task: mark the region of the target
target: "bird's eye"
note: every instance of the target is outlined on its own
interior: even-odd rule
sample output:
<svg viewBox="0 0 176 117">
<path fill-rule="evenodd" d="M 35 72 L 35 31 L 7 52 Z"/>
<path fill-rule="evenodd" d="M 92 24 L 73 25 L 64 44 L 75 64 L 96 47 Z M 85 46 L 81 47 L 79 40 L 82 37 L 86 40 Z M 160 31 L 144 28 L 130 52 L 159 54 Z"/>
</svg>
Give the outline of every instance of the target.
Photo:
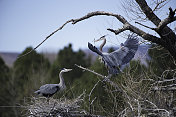
<svg viewBox="0 0 176 117">
<path fill-rule="evenodd" d="M 63 70 L 65 70 L 65 68 L 60 69 Z"/>
</svg>

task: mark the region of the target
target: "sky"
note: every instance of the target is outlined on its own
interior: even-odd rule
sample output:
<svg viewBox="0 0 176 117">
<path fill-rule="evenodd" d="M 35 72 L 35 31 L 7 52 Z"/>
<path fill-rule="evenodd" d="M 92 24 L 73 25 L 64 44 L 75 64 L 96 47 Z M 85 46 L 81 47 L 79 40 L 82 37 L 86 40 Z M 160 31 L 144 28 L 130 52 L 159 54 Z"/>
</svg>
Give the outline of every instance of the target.
<svg viewBox="0 0 176 117">
<path fill-rule="evenodd" d="M 26 47 L 32 46 L 34 48 L 41 42 L 50 34 L 68 20 L 81 17 L 85 15 L 90 12 L 97 11 L 103 11 L 115 13 L 120 14 L 125 17 L 121 4 L 120 0 L 60 0 L 0 0 L 0 52 L 20 52 L 24 51 Z M 105 29 L 112 28 L 116 29 L 121 27 L 123 25 L 113 17 L 101 16 L 97 17 L 93 17 L 89 19 L 85 20 L 74 25 L 68 23 L 63 29 L 56 33 L 52 36 L 36 50 L 43 53 L 43 51 L 50 52 L 56 52 L 66 46 L 70 43 L 73 45 L 73 50 L 83 49 L 87 48 L 87 43 L 89 42 L 93 43 L 93 40 L 98 38 L 108 33 L 107 42 L 107 46 L 116 46 L 125 41 L 125 38 L 121 36 L 117 36 L 110 32 Z M 176 8 L 176 0 L 171 0 L 167 7 L 167 8 L 164 12 L 165 14 L 168 13 L 168 6 L 175 7 Z"/>
</svg>

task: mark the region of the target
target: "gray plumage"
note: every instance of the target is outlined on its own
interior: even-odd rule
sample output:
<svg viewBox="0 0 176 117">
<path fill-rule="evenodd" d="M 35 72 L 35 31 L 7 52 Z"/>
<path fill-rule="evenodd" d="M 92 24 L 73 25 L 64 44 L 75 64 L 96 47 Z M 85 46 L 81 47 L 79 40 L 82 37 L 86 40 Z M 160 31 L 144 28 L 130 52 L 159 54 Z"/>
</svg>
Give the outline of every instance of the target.
<svg viewBox="0 0 176 117">
<path fill-rule="evenodd" d="M 62 75 L 64 72 L 68 72 L 72 70 L 73 69 L 65 69 L 64 67 L 63 71 L 62 69 L 59 75 L 60 79 L 60 83 L 58 84 L 46 84 L 40 87 L 39 90 L 38 90 L 33 93 L 39 94 L 37 95 L 41 95 L 45 97 L 50 97 L 54 95 L 57 91 L 63 91 L 61 90 L 65 89 L 66 86 L 65 85 L 64 79 L 63 79 Z"/>
<path fill-rule="evenodd" d="M 96 53 L 101 56 L 103 61 L 105 65 L 108 69 L 108 73 L 111 74 L 118 74 L 119 72 L 119 70 L 121 66 L 126 64 L 129 63 L 134 56 L 138 48 L 138 40 L 137 36 L 129 35 L 127 39 L 124 43 L 124 44 L 122 43 L 120 48 L 113 52 L 109 53 L 103 53 L 102 51 L 102 47 L 105 45 L 106 41 L 104 41 L 104 43 L 99 47 L 101 47 L 99 51 L 95 46 L 94 46 L 90 43 L 88 43 L 88 48 L 92 51 Z M 106 38 L 99 38 L 101 39 L 95 41 L 103 40 Z"/>
</svg>

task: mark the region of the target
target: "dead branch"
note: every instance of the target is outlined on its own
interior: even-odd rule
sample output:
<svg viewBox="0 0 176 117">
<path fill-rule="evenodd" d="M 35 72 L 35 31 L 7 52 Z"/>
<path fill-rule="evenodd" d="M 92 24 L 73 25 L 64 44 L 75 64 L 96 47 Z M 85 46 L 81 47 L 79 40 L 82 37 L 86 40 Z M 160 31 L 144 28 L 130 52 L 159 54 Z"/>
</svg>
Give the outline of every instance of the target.
<svg viewBox="0 0 176 117">
<path fill-rule="evenodd" d="M 123 27 L 116 30 L 114 30 L 109 28 L 106 30 L 108 30 L 116 34 L 116 35 L 122 32 L 130 29 L 130 25 L 127 23 L 123 25 Z"/>
<path fill-rule="evenodd" d="M 134 23 L 136 23 L 147 28 L 152 29 L 150 30 L 155 30 L 155 28 L 152 28 L 141 23 L 137 22 Z"/>
<path fill-rule="evenodd" d="M 176 17 L 174 17 L 175 13 L 175 9 L 174 12 L 170 7 L 169 10 L 170 10 L 168 18 L 164 19 L 163 21 L 155 15 L 151 8 L 150 8 L 145 0 L 136 0 L 136 1 L 139 5 L 142 10 L 150 21 L 154 23 L 157 27 L 156 29 L 155 29 L 158 34 L 160 34 L 161 38 L 162 36 L 160 31 L 165 27 L 165 31 L 167 32 L 171 32 L 172 34 L 176 36 L 175 33 L 166 25 L 176 20 Z"/>
<path fill-rule="evenodd" d="M 79 67 L 79 68 L 90 72 L 96 75 L 101 77 L 102 78 L 106 78 L 106 76 L 104 76 L 94 71 L 87 68 L 85 68 L 76 64 L 74 65 L 78 67 Z"/>
<path fill-rule="evenodd" d="M 107 12 L 101 11 L 97 11 L 89 13 L 88 14 L 80 18 L 76 19 L 72 19 L 67 21 L 60 27 L 53 32 L 49 35 L 39 44 L 33 49 L 25 54 L 23 55 L 18 57 L 18 59 L 29 54 L 30 53 L 35 50 L 47 40 L 53 35 L 60 30 L 63 29 L 64 26 L 69 23 L 72 22 L 72 24 L 75 24 L 83 20 L 90 18 L 90 17 L 102 15 L 107 16 L 112 16 L 119 20 L 120 22 L 124 24 L 123 28 L 118 30 L 114 31 L 115 34 L 119 34 L 119 33 L 124 31 L 126 30 L 130 30 L 135 33 L 136 33 L 142 37 L 147 40 L 152 41 L 156 43 L 158 39 L 157 37 L 150 35 L 141 30 L 136 27 L 133 26 L 128 22 L 127 21 L 124 17 L 120 15 Z M 112 32 L 113 32 L 113 29 L 107 29 Z M 149 36 L 150 38 L 146 38 L 145 34 L 146 35 L 148 35 L 147 37 Z"/>
<path fill-rule="evenodd" d="M 156 11 L 167 4 L 169 1 L 165 0 L 158 1 L 158 0 L 156 2 L 156 6 L 154 7 L 153 12 Z M 166 3 L 165 4 L 165 2 L 166 2 Z"/>
<path fill-rule="evenodd" d="M 121 15 L 115 14 L 108 12 L 100 11 L 96 11 L 94 12 L 88 13 L 88 14 L 80 18 L 76 19 L 72 19 L 73 21 L 72 25 L 73 24 L 76 24 L 78 22 L 89 18 L 95 16 L 103 15 L 107 16 L 111 16 L 115 17 L 121 22 L 124 24 L 128 21 L 123 17 Z"/>
<path fill-rule="evenodd" d="M 159 83 L 170 82 L 176 81 L 176 78 L 172 78 L 174 79 L 167 79 L 160 81 L 156 81 L 156 83 Z"/>
<path fill-rule="evenodd" d="M 48 36 L 39 44 L 33 49 L 25 54 L 21 56 L 17 57 L 20 58 L 26 55 L 27 55 L 38 48 L 41 45 L 47 40 L 54 34 L 60 30 L 67 24 L 71 22 L 73 24 L 75 24 L 79 22 L 95 16 L 110 16 L 114 17 L 123 24 L 123 27 L 116 30 L 108 28 L 107 30 L 108 30 L 116 34 L 116 35 L 127 30 L 129 30 L 137 34 L 146 40 L 150 41 L 157 44 L 164 46 L 161 40 L 161 38 L 155 36 L 145 32 L 142 30 L 132 25 L 122 16 L 121 15 L 108 12 L 100 11 L 97 11 L 89 13 L 88 14 L 80 18 L 76 19 L 72 19 L 67 21 L 60 27 L 53 32 Z M 145 0 L 136 0 L 136 1 L 149 20 L 150 20 L 157 26 L 159 26 L 155 29 L 157 30 L 156 32 L 160 34 L 159 30 L 160 31 L 163 27 L 168 27 L 166 28 L 170 31 L 168 32 L 172 31 L 167 25 L 167 24 L 172 22 L 176 20 L 176 17 L 174 17 L 175 13 L 175 9 L 174 12 L 170 7 L 170 12 L 169 17 L 162 21 L 152 12 L 152 10 L 147 4 Z M 150 27 L 146 26 L 144 27 L 148 27 L 148 28 Z M 152 29 L 153 31 L 153 28 L 149 28 Z"/>
<path fill-rule="evenodd" d="M 73 23 L 71 24 L 75 24 L 83 20 L 87 19 L 91 17 L 100 15 L 113 16 L 117 18 L 117 19 L 123 23 L 125 23 L 128 21 L 120 15 L 115 14 L 107 12 L 101 11 L 96 11 L 94 12 L 88 13 L 88 14 L 80 18 L 76 19 L 72 19 L 67 21 L 60 27 L 54 31 L 49 35 L 39 44 L 33 49 L 25 54 L 21 56 L 18 57 L 17 59 L 18 59 L 25 56 L 29 54 L 35 50 L 47 40 L 54 34 L 60 30 L 62 30 L 65 25 L 71 22 Z"/>
<path fill-rule="evenodd" d="M 123 92 L 122 91 L 118 86 L 118 85 L 110 80 L 111 76 L 112 75 L 104 76 L 94 71 L 87 68 L 85 68 L 76 64 L 74 65 L 82 69 L 90 72 L 96 75 L 102 77 L 100 78 L 105 78 L 101 81 L 104 82 L 106 82 L 111 83 L 109 84 L 117 89 L 117 91 Z"/>
<path fill-rule="evenodd" d="M 50 34 L 40 43 L 33 49 L 26 53 L 22 55 L 17 57 L 17 59 L 18 59 L 25 56 L 29 54 L 35 50 L 47 40 L 53 35 L 60 30 L 67 24 L 71 22 L 73 22 L 72 18 L 71 20 L 66 21 L 63 25 L 54 31 Z"/>
<path fill-rule="evenodd" d="M 132 25 L 128 22 L 126 22 L 121 29 L 118 29 L 116 30 L 108 28 L 107 30 L 108 30 L 116 34 L 116 35 L 124 31 L 129 30 L 137 34 L 143 38 L 144 39 L 150 41 L 154 43 L 160 44 L 161 43 L 160 38 L 145 32 L 142 30 Z"/>
<path fill-rule="evenodd" d="M 161 21 L 154 13 L 152 9 L 150 8 L 145 0 L 135 0 L 138 4 L 141 9 L 148 19 L 152 22 L 157 26 L 158 26 Z"/>
<path fill-rule="evenodd" d="M 92 114 L 92 105 L 94 101 L 96 98 L 96 96 L 91 102 L 91 96 L 93 91 L 101 80 L 99 80 L 94 86 L 91 90 L 89 94 L 89 113 Z"/>
<path fill-rule="evenodd" d="M 170 10 L 169 14 L 167 18 L 161 21 L 156 29 L 157 32 L 158 30 L 158 32 L 168 25 L 170 23 L 176 21 L 176 16 L 174 17 L 176 9 L 173 11 L 171 7 L 168 9 Z"/>
<path fill-rule="evenodd" d="M 156 112 L 154 113 L 161 111 L 162 111 L 166 112 L 168 117 L 170 116 L 170 112 L 165 109 L 145 109 L 143 110 L 149 111 Z"/>
</svg>

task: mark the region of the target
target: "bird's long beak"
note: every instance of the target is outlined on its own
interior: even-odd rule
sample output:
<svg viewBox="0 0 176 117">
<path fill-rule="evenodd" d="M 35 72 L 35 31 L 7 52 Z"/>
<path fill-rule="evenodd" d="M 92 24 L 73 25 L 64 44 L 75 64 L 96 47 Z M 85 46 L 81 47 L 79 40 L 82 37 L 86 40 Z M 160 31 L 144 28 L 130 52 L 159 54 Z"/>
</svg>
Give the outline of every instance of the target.
<svg viewBox="0 0 176 117">
<path fill-rule="evenodd" d="M 67 72 L 73 70 L 71 69 L 67 69 Z"/>
<path fill-rule="evenodd" d="M 106 36 L 106 35 L 103 36 L 98 39 L 93 41 L 96 42 L 102 40 L 104 40 Z"/>
<path fill-rule="evenodd" d="M 102 40 L 102 38 L 98 38 L 100 39 L 94 40 L 94 42 L 98 42 L 98 41 Z"/>
</svg>

